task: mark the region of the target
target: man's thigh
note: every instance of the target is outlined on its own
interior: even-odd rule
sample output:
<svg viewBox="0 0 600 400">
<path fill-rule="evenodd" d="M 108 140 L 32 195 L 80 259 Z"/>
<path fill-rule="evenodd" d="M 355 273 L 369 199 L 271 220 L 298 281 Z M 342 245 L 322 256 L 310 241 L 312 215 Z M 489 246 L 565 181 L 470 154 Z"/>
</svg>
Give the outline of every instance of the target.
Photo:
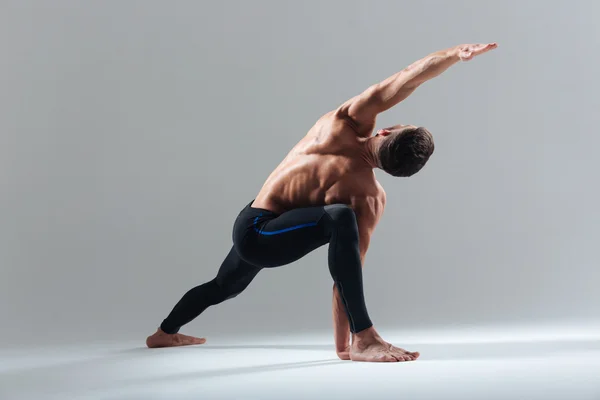
<svg viewBox="0 0 600 400">
<path fill-rule="evenodd" d="M 323 207 L 310 207 L 291 210 L 275 217 L 263 216 L 256 218 L 253 224 L 253 231 L 249 236 L 246 245 L 251 247 L 254 263 L 263 267 L 276 267 L 291 263 L 329 242 L 330 233 L 327 224 L 328 218 Z"/>
</svg>

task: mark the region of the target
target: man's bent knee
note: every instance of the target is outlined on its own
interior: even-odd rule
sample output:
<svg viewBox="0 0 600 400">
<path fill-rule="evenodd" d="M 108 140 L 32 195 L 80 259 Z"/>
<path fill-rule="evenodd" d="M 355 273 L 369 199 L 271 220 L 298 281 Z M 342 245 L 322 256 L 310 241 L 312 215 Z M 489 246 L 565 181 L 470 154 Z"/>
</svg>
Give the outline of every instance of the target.
<svg viewBox="0 0 600 400">
<path fill-rule="evenodd" d="M 328 215 L 333 223 L 338 227 L 346 229 L 357 229 L 357 222 L 356 215 L 354 211 L 350 206 L 342 204 L 335 204 L 333 205 L 328 205 L 324 207 L 325 211 Z"/>
</svg>

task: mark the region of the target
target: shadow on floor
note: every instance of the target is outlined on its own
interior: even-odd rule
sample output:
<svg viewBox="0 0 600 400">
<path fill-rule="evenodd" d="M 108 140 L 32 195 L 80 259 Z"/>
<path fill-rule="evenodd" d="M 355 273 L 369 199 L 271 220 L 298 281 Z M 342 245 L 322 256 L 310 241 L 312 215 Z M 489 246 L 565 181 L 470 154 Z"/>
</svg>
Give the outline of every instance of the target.
<svg viewBox="0 0 600 400">
<path fill-rule="evenodd" d="M 553 341 L 507 342 L 485 343 L 417 344 L 413 344 L 405 349 L 412 351 L 418 351 L 422 354 L 420 360 L 440 360 L 493 359 L 542 357 L 574 352 L 600 351 L 600 340 L 572 341 Z M 191 347 L 196 351 L 234 350 L 239 349 L 247 350 L 304 351 L 334 351 L 332 345 L 215 345 L 206 344 L 206 345 Z M 397 346 L 402 347 L 401 342 Z"/>
<path fill-rule="evenodd" d="M 262 365 L 258 365 L 234 368 L 221 368 L 210 371 L 195 372 L 186 374 L 178 374 L 175 379 L 199 378 L 203 379 L 215 377 L 219 377 L 259 373 L 273 371 L 291 370 L 294 369 L 310 368 L 347 363 L 348 362 L 344 361 L 337 359 L 331 359 L 304 361 L 285 363 L 281 363 Z"/>
<path fill-rule="evenodd" d="M 283 361 L 289 356 L 293 358 L 295 353 L 304 351 L 327 352 L 316 356 L 331 355 L 331 359 L 275 364 L 261 366 L 227 369 L 203 372 L 203 376 L 218 376 L 232 374 L 240 374 L 280 369 L 303 368 L 342 363 L 352 363 L 337 359 L 332 344 L 325 344 L 305 345 L 301 344 L 271 345 L 204 345 L 157 349 L 149 349 L 145 347 L 132 348 L 91 355 L 81 359 L 70 361 L 60 361 L 38 366 L 19 368 L 3 372 L 2 379 L 34 372 L 60 370 L 64 372 L 95 367 L 109 364 L 113 365 L 117 364 L 122 365 L 128 364 L 132 360 L 142 361 L 151 363 L 156 359 L 156 355 L 174 352 L 195 352 L 200 358 L 203 353 L 208 354 L 225 350 L 256 350 L 257 354 L 274 351 L 280 352 L 280 356 Z M 435 344 L 428 343 L 413 344 L 405 348 L 410 351 L 418 351 L 422 354 L 418 362 L 425 361 L 466 360 L 526 358 L 546 358 L 567 353 L 600 352 L 600 340 L 566 341 L 491 343 Z M 227 357 L 236 358 L 229 353 Z M 402 348 L 401 343 L 396 344 Z M 200 363 L 202 358 L 197 359 Z"/>
<path fill-rule="evenodd" d="M 22 398 L 37 397 L 40 385 L 44 391 L 57 392 L 63 392 L 68 388 L 80 392 L 81 398 L 92 396 L 96 390 L 100 396 L 105 392 L 107 387 L 118 386 L 121 390 L 132 387 L 143 387 L 149 384 L 166 383 L 171 384 L 183 381 L 197 382 L 200 386 L 203 379 L 219 378 L 270 372 L 311 368 L 347 363 L 336 358 L 329 359 L 255 365 L 240 367 L 207 369 L 180 373 L 167 371 L 159 376 L 153 371 L 146 376 L 133 378 L 118 373 L 114 374 L 98 373 L 98 365 L 101 371 L 110 368 L 114 361 L 106 358 L 77 363 L 63 364 L 58 367 L 42 367 L 4 374 L 0 374 L 0 387 L 5 387 Z M 32 376 L 35 376 L 36 385 L 31 386 L 29 382 Z M 24 375 L 27 375 L 28 379 L 18 379 Z M 74 377 L 78 382 L 74 387 Z"/>
</svg>

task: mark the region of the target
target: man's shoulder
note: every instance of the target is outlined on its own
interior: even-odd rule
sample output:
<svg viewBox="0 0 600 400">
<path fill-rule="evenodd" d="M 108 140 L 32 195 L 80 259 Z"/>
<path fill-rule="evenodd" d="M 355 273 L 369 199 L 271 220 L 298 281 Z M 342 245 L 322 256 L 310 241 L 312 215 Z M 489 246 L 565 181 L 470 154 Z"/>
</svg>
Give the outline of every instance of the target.
<svg viewBox="0 0 600 400">
<path fill-rule="evenodd" d="M 358 137 L 364 137 L 370 135 L 374 128 L 374 120 L 372 124 L 368 124 L 360 127 L 356 122 L 345 113 L 343 107 L 339 107 L 339 108 L 328 112 L 320 117 L 317 121 L 315 125 L 320 125 L 327 124 L 331 129 L 331 134 L 336 135 Z"/>
</svg>

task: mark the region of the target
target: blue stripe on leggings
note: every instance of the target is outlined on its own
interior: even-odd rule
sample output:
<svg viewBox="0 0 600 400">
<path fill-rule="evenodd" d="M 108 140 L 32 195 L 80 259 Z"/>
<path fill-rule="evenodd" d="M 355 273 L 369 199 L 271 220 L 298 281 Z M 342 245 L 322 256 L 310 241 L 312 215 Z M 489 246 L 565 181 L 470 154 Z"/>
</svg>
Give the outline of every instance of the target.
<svg viewBox="0 0 600 400">
<path fill-rule="evenodd" d="M 318 224 L 316 222 L 312 223 L 307 223 L 293 226 L 279 230 L 273 231 L 264 231 L 256 227 L 256 223 L 257 223 L 259 217 L 256 217 L 254 221 L 254 230 L 258 233 L 262 235 L 274 235 L 291 231 L 303 228 L 308 227 L 316 226 Z M 259 215 L 262 216 L 262 214 Z"/>
</svg>

